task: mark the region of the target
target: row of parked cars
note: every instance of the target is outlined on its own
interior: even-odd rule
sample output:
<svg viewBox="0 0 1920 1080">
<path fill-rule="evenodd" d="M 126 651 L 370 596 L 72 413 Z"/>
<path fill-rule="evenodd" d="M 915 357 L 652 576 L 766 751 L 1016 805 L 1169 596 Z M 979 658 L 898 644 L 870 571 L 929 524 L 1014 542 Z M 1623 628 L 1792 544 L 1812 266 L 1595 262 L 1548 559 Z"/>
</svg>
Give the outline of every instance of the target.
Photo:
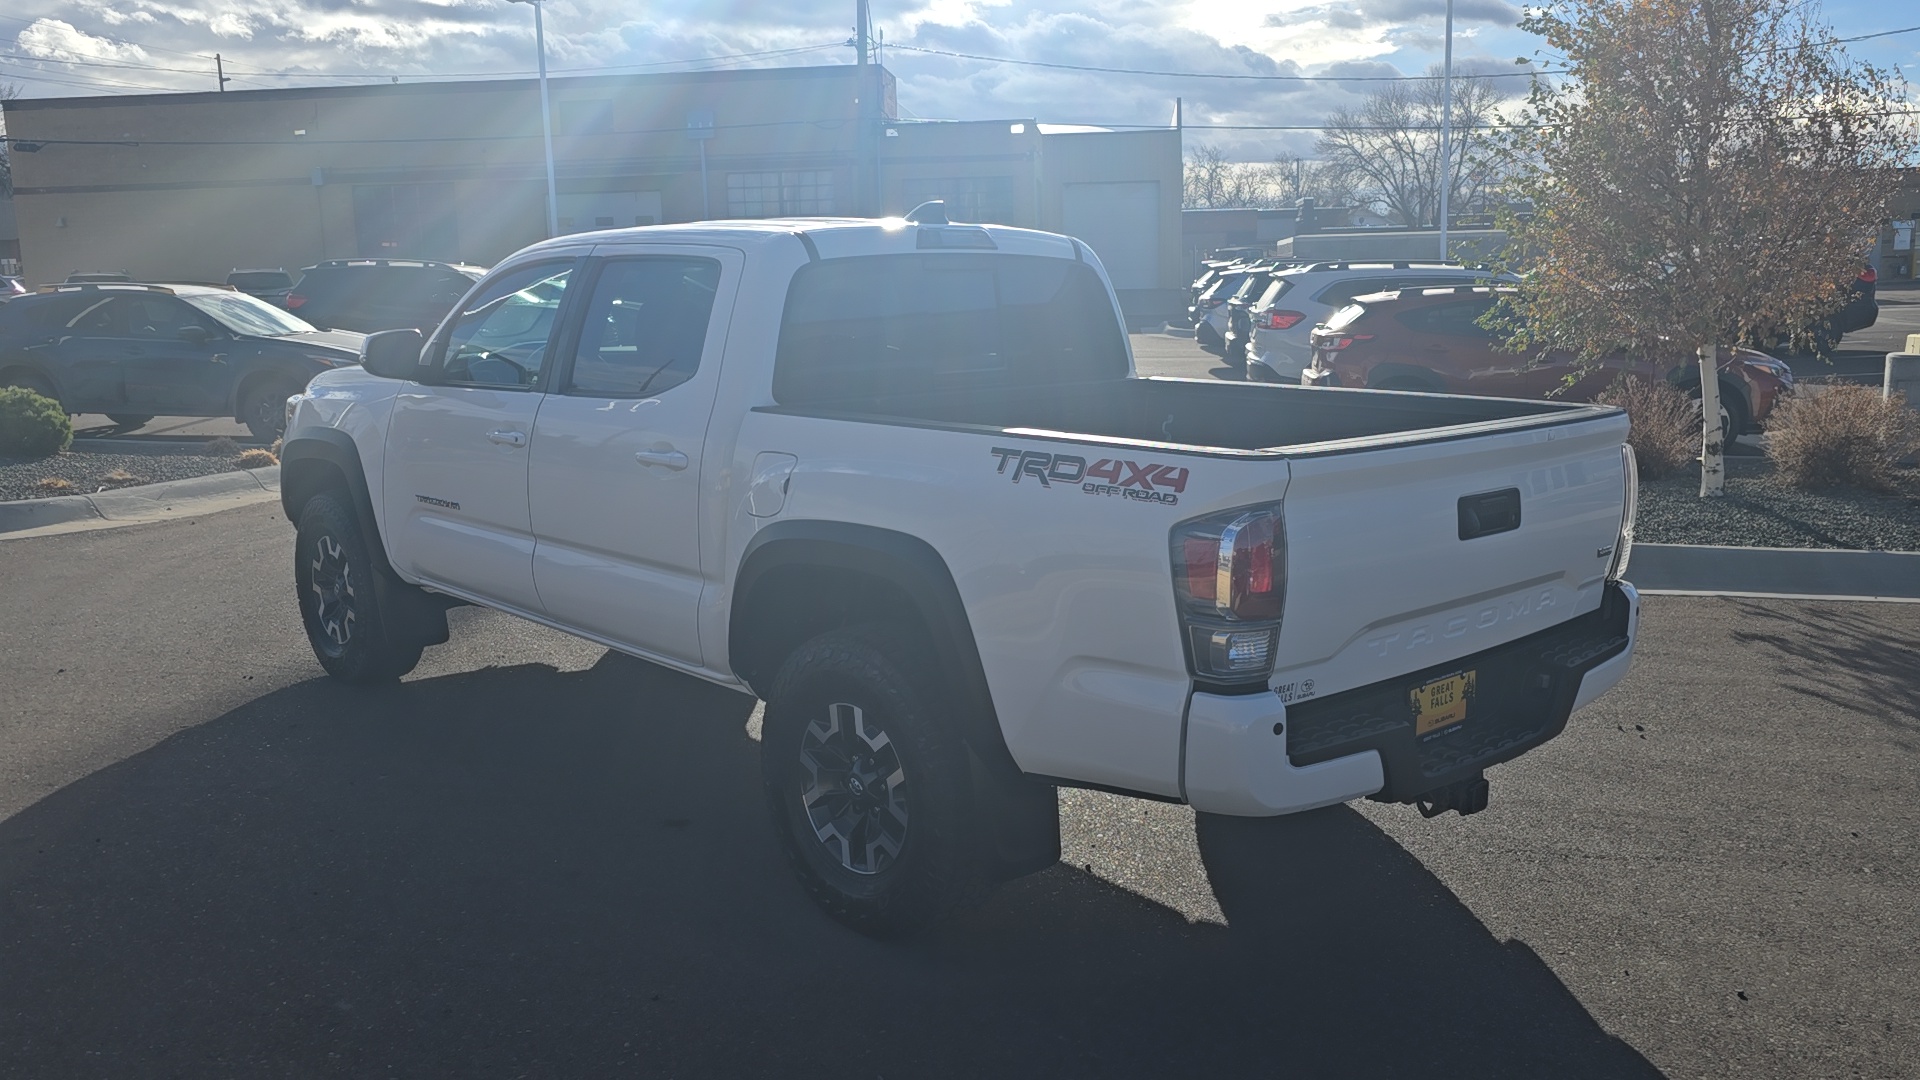
<svg viewBox="0 0 1920 1080">
<path fill-rule="evenodd" d="M 1504 350 L 1499 332 L 1482 325 L 1482 319 L 1519 280 L 1484 268 L 1444 262 L 1303 262 L 1240 259 L 1209 262 L 1193 284 L 1188 316 L 1201 346 L 1221 351 L 1230 366 L 1249 380 L 1296 382 L 1307 386 L 1364 388 L 1509 397 L 1589 400 L 1623 376 L 1666 379 L 1698 395 L 1698 366 L 1687 356 L 1658 361 L 1618 354 L 1587 365 L 1565 350 L 1530 356 Z M 1725 439 L 1760 430 L 1772 408 L 1793 385 L 1793 373 L 1783 361 L 1754 348 L 1727 348 L 1720 355 L 1721 420 Z M 1855 281 L 1849 303 L 1814 334 L 1821 348 L 1831 348 L 1843 333 L 1872 325 L 1878 315 L 1871 269 Z"/>
<path fill-rule="evenodd" d="M 69 413 L 101 413 L 122 429 L 137 428 L 156 416 L 230 416 L 263 441 L 278 437 L 285 424 L 285 401 L 322 370 L 356 362 L 365 333 L 411 328 L 430 333 L 485 271 L 483 267 L 425 260 L 354 259 L 326 261 L 304 269 L 297 280 L 283 269 L 234 270 L 222 283 L 139 282 L 123 271 L 76 272 L 60 283 L 29 289 L 21 281 L 0 282 L 0 386 L 26 387 L 60 402 Z"/>
</svg>

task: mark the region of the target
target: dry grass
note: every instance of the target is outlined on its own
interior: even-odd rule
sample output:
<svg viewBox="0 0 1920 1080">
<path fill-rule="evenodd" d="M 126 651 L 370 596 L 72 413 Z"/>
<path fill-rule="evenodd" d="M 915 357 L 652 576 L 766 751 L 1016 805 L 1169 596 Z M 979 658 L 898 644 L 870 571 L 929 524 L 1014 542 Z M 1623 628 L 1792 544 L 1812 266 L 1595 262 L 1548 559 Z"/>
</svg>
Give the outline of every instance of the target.
<svg viewBox="0 0 1920 1080">
<path fill-rule="evenodd" d="M 263 448 L 251 448 L 238 455 L 235 462 L 238 467 L 244 469 L 264 468 L 278 464 L 278 459 L 274 452 Z"/>
<path fill-rule="evenodd" d="M 1650 480 L 1660 479 L 1695 461 L 1700 450 L 1701 432 L 1696 405 L 1685 391 L 1663 381 L 1625 378 L 1596 397 L 1599 403 L 1623 408 L 1628 414 L 1631 426 L 1628 441 L 1633 446 L 1641 477 Z"/>
<path fill-rule="evenodd" d="M 268 447 L 268 451 L 275 456 L 276 460 L 282 449 L 283 438 L 276 438 L 272 444 Z"/>
<path fill-rule="evenodd" d="M 71 482 L 66 479 L 58 477 L 49 477 L 39 480 L 36 486 L 42 491 L 51 492 L 66 492 L 72 490 L 73 486 Z"/>
<path fill-rule="evenodd" d="M 1812 387 L 1803 388 L 1775 408 L 1767 424 L 1767 452 L 1783 481 L 1807 491 L 1844 486 L 1883 492 L 1897 490 L 1895 480 L 1900 461 L 1920 449 L 1920 414 L 1907 407 L 1903 395 L 1886 400 L 1876 388 L 1855 384 L 1833 384 L 1811 393 Z"/>
<path fill-rule="evenodd" d="M 104 475 L 101 479 L 104 483 L 115 485 L 142 484 L 146 482 L 144 477 L 137 476 L 123 469 L 117 469 Z"/>
<path fill-rule="evenodd" d="M 208 456 L 221 457 L 233 456 L 239 453 L 241 448 L 232 438 L 222 436 L 209 441 L 202 452 Z"/>
</svg>

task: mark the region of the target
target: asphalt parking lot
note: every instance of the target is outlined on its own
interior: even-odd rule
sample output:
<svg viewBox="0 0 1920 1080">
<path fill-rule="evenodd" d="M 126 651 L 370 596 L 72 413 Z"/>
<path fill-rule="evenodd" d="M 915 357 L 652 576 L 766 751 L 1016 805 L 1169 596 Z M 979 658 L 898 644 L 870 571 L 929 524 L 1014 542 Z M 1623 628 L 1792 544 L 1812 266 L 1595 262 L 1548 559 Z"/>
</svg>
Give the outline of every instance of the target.
<svg viewBox="0 0 1920 1080">
<path fill-rule="evenodd" d="M 0 543 L 0 928 L 0 1076 L 1069 1076 L 1910 1077 L 1920 1074 L 1920 932 L 1913 780 L 1920 748 L 1920 606 L 1649 598 L 1638 662 L 1626 682 L 1544 749 L 1492 773 L 1493 807 L 1469 820 L 1365 804 L 1286 819 L 1233 821 L 1091 792 L 1065 793 L 1066 858 L 924 941 L 886 946 L 849 934 L 814 911 L 782 866 L 759 803 L 753 701 L 494 613 L 457 611 L 453 638 L 400 687 L 361 692 L 321 679 L 299 631 L 288 575 L 289 526 L 267 504 L 168 524 Z"/>
</svg>

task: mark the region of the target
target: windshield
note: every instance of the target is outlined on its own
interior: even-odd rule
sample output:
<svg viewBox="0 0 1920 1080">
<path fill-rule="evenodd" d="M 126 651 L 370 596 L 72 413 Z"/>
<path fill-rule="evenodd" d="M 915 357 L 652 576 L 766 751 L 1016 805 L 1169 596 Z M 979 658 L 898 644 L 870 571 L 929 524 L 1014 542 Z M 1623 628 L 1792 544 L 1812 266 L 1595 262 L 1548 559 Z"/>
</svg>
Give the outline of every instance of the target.
<svg viewBox="0 0 1920 1080">
<path fill-rule="evenodd" d="M 264 337 L 275 337 L 316 331 L 315 326 L 243 292 L 182 294 L 181 299 L 237 334 Z"/>
</svg>

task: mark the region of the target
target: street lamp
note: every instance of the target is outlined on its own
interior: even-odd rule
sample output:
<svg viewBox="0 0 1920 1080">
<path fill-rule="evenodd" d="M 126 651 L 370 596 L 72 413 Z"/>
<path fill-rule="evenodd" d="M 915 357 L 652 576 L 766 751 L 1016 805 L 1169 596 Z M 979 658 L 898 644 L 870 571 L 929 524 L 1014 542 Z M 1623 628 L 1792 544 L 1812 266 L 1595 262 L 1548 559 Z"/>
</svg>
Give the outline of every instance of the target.
<svg viewBox="0 0 1920 1080">
<path fill-rule="evenodd" d="M 550 238 L 558 234 L 557 200 L 551 122 L 551 112 L 549 100 L 541 4 L 544 0 L 509 0 L 509 2 L 530 4 L 535 12 L 536 40 L 545 160 L 548 234 Z"/>
</svg>

